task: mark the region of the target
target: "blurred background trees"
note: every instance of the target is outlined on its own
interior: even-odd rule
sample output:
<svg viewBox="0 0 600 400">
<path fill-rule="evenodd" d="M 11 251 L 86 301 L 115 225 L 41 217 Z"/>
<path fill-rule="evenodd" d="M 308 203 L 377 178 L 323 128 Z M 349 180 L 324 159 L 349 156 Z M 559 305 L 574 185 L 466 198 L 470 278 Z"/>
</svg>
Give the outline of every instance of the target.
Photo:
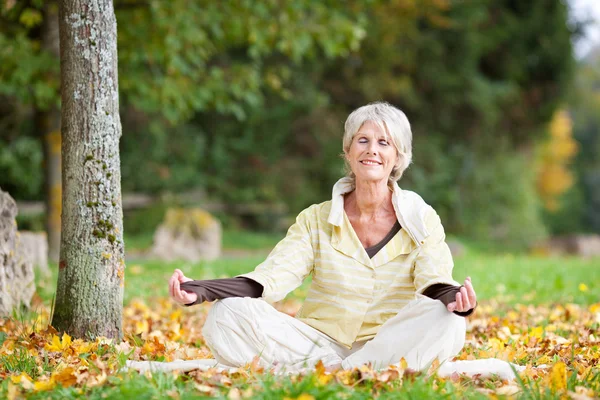
<svg viewBox="0 0 600 400">
<path fill-rule="evenodd" d="M 569 20 L 568 7 L 559 0 L 450 2 L 445 0 L 399 1 L 349 1 L 342 6 L 334 1 L 254 2 L 116 0 L 115 5 L 118 23 L 119 69 L 123 131 L 121 146 L 123 191 L 160 194 L 202 190 L 210 200 L 231 204 L 249 203 L 286 204 L 291 215 L 313 203 L 330 199 L 331 186 L 342 174 L 341 139 L 345 117 L 357 106 L 383 99 L 405 110 L 413 127 L 415 159 L 399 185 L 418 192 L 437 209 L 450 233 L 490 240 L 513 247 L 526 247 L 550 233 L 600 231 L 600 172 L 597 106 L 598 59 L 590 56 L 576 64 L 571 43 L 580 29 Z M 44 50 L 40 36 L 50 2 L 0 0 L 0 186 L 19 200 L 45 200 L 42 140 L 31 113 L 58 106 L 56 77 L 58 64 L 51 51 Z M 125 232 L 143 228 L 125 217 Z M 255 222 L 255 227 L 269 228 L 268 220 Z"/>
</svg>

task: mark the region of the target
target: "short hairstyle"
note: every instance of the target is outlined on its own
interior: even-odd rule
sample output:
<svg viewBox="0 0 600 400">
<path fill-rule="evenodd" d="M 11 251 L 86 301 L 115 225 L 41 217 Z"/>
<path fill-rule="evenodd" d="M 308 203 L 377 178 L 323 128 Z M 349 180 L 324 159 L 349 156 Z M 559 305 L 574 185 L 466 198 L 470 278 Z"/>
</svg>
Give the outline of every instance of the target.
<svg viewBox="0 0 600 400">
<path fill-rule="evenodd" d="M 390 183 L 398 181 L 410 164 L 412 160 L 412 134 L 410 124 L 405 114 L 397 108 L 386 102 L 374 102 L 354 110 L 348 117 L 344 126 L 343 146 L 344 154 L 348 153 L 352 142 L 356 134 L 365 122 L 370 121 L 376 124 L 384 130 L 390 138 L 397 151 L 398 161 L 392 170 L 388 179 Z M 346 158 L 344 158 L 347 176 L 355 178 L 354 174 L 351 170 Z"/>
</svg>

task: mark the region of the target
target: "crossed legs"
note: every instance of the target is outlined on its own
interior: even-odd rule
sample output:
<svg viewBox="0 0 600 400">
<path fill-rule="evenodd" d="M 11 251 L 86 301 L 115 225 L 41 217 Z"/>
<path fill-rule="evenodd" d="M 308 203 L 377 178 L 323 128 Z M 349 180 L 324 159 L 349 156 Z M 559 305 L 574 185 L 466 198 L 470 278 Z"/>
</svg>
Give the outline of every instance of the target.
<svg viewBox="0 0 600 400">
<path fill-rule="evenodd" d="M 329 337 L 295 318 L 279 312 L 263 300 L 247 298 L 229 298 L 216 302 L 211 309 L 203 329 L 203 334 L 208 346 L 219 363 L 235 367 L 243 366 L 259 356 L 261 366 L 283 365 L 291 370 L 306 367 L 313 367 L 320 359 L 326 367 L 341 364 L 346 370 L 369 362 L 376 368 L 383 368 L 399 362 L 402 357 L 407 361 L 409 367 L 420 370 L 426 367 L 437 358 L 441 362 L 459 353 L 464 344 L 466 325 L 463 318 L 448 312 L 441 302 L 420 296 L 401 310 L 397 315 L 386 322 L 375 337 L 365 343 L 357 343 L 349 350 Z"/>
</svg>

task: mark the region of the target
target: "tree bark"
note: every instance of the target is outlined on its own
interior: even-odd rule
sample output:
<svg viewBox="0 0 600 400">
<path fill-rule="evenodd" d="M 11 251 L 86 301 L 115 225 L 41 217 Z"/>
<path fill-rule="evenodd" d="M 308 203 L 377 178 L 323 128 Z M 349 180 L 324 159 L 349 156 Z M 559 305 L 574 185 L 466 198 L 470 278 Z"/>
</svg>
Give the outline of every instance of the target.
<svg viewBox="0 0 600 400">
<path fill-rule="evenodd" d="M 52 105 L 48 110 L 37 108 L 35 112 L 36 129 L 42 141 L 44 157 L 44 181 L 46 221 L 46 230 L 48 242 L 48 259 L 56 263 L 59 258 L 61 227 L 62 197 L 61 156 L 60 112 L 56 106 Z M 40 34 L 42 48 L 60 59 L 58 12 L 58 4 L 54 1 L 47 1 L 44 6 L 43 12 L 44 16 Z"/>
<path fill-rule="evenodd" d="M 116 22 L 112 0 L 62 0 L 59 9 L 61 72 L 62 177 L 63 181 L 62 214 L 62 231 L 57 291 L 52 324 L 58 330 L 80 338 L 93 338 L 99 336 L 122 338 L 122 316 L 124 273 L 124 247 L 122 235 L 122 218 L 119 145 L 121 133 L 118 99 L 117 51 Z"/>
</svg>

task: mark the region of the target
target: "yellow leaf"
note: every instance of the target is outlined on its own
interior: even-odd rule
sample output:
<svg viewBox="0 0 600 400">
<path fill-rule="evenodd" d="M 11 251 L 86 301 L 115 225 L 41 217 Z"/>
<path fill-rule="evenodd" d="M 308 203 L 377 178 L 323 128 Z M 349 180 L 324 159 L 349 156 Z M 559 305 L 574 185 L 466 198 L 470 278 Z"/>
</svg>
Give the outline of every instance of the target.
<svg viewBox="0 0 600 400">
<path fill-rule="evenodd" d="M 431 364 L 428 370 L 428 375 L 432 375 L 433 374 L 439 369 L 440 365 L 439 359 L 437 358 L 435 358 Z"/>
<path fill-rule="evenodd" d="M 24 388 L 28 390 L 32 389 L 33 387 L 33 380 L 27 373 L 23 372 L 19 375 L 9 377 L 14 384 L 19 384 Z"/>
<path fill-rule="evenodd" d="M 11 381 L 16 384 L 20 383 L 24 380 L 31 382 L 32 382 L 32 378 L 25 372 L 23 372 L 19 375 L 14 375 L 10 377 Z"/>
<path fill-rule="evenodd" d="M 547 364 L 551 362 L 552 361 L 551 358 L 546 355 L 544 355 L 542 356 L 536 360 L 536 364 L 538 365 Z"/>
<path fill-rule="evenodd" d="M 41 381 L 36 381 L 34 384 L 34 390 L 37 392 L 41 391 L 45 391 L 53 389 L 56 385 L 56 383 L 53 378 L 52 376 L 49 380 Z"/>
<path fill-rule="evenodd" d="M 169 317 L 171 321 L 175 321 L 175 320 L 179 321 L 182 315 L 182 310 L 180 309 L 175 310 L 177 311 L 172 312 L 170 316 Z"/>
<path fill-rule="evenodd" d="M 70 367 L 66 367 L 65 369 L 60 372 L 53 375 L 51 379 L 55 381 L 56 383 L 60 383 L 63 387 L 68 387 L 73 385 L 77 383 L 77 379 L 74 368 Z"/>
<path fill-rule="evenodd" d="M 82 354 L 85 353 L 89 353 L 95 349 L 96 345 L 95 343 L 84 342 L 83 340 L 79 339 L 78 339 L 73 342 L 73 347 L 75 351 L 76 355 Z"/>
<path fill-rule="evenodd" d="M 578 287 L 579 291 L 584 292 L 588 291 L 588 286 L 584 283 L 580 283 Z"/>
<path fill-rule="evenodd" d="M 72 342 L 71 338 L 68 334 L 64 333 L 61 340 L 57 335 L 53 335 L 52 340 L 52 344 L 46 344 L 45 349 L 51 351 L 56 351 L 61 352 L 69 348 Z"/>
<path fill-rule="evenodd" d="M 326 369 L 322 361 L 320 359 L 315 366 L 315 373 L 319 384 L 324 385 L 328 383 L 333 377 L 331 374 L 327 374 Z"/>
<path fill-rule="evenodd" d="M 315 400 L 315 399 L 312 395 L 304 393 L 297 397 L 297 400 Z"/>
<path fill-rule="evenodd" d="M 536 327 L 535 327 L 531 330 L 530 335 L 531 337 L 542 338 L 544 332 L 544 328 L 540 326 Z"/>
<path fill-rule="evenodd" d="M 557 362 L 552 368 L 550 375 L 551 387 L 553 391 L 558 391 L 566 389 L 567 385 L 567 376 L 566 365 L 562 362 Z"/>
<path fill-rule="evenodd" d="M 499 339 L 495 338 L 490 338 L 488 341 L 488 345 L 495 351 L 499 351 L 503 350 L 505 346 L 504 342 Z"/>
<path fill-rule="evenodd" d="M 400 367 L 404 370 L 408 369 L 408 365 L 407 362 L 403 356 L 400 360 Z"/>
<path fill-rule="evenodd" d="M 135 322 L 135 332 L 136 334 L 140 334 L 148 331 L 149 329 L 149 324 L 147 320 L 145 318 L 144 320 L 138 321 Z"/>
<path fill-rule="evenodd" d="M 337 378 L 345 385 L 349 385 L 352 383 L 354 379 L 353 372 L 348 370 L 343 370 L 336 373 Z"/>
</svg>

